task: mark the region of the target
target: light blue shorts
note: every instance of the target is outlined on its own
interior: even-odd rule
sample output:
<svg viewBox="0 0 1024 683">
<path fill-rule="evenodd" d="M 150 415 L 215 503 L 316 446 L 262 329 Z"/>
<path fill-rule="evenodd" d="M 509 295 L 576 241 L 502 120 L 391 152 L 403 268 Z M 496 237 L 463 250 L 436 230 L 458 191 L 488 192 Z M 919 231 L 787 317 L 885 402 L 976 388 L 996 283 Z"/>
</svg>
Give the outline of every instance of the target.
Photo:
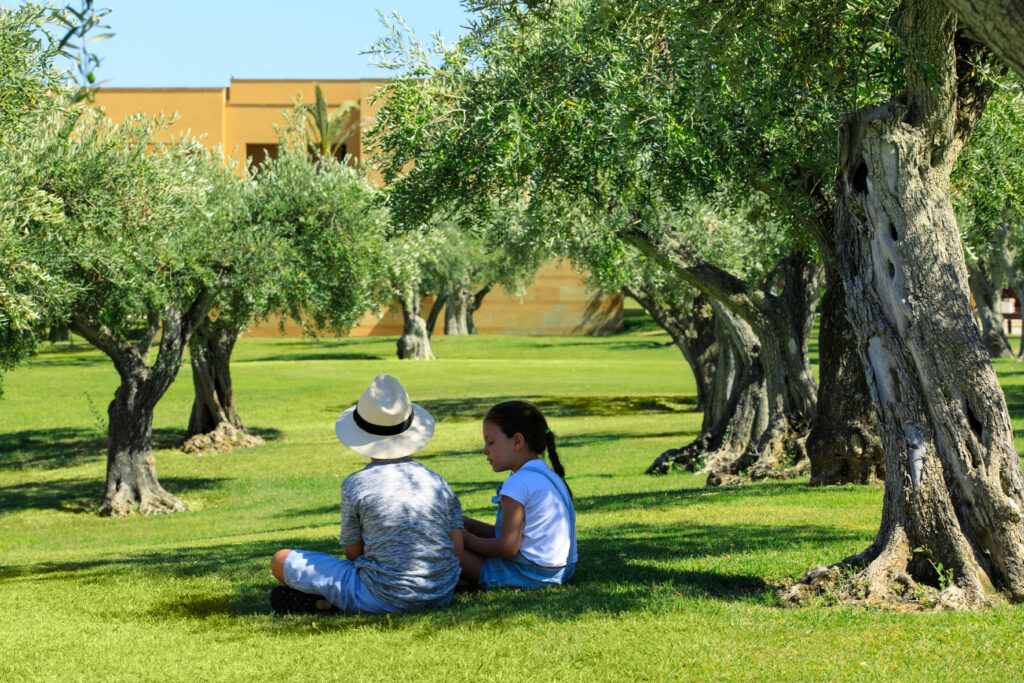
<svg viewBox="0 0 1024 683">
<path fill-rule="evenodd" d="M 363 612 L 379 614 L 393 611 L 380 603 L 364 585 L 353 562 L 327 554 L 313 551 L 293 550 L 287 556 L 283 566 L 283 572 L 286 584 L 294 589 L 307 593 L 321 595 L 342 611 L 352 613 Z"/>
<path fill-rule="evenodd" d="M 486 557 L 482 566 L 479 581 L 480 585 L 486 587 L 501 587 L 544 588 L 565 583 L 572 577 L 575 564 L 571 563 L 561 568 L 544 568 L 526 558 L 521 551 L 511 558 L 502 558 Z"/>
</svg>

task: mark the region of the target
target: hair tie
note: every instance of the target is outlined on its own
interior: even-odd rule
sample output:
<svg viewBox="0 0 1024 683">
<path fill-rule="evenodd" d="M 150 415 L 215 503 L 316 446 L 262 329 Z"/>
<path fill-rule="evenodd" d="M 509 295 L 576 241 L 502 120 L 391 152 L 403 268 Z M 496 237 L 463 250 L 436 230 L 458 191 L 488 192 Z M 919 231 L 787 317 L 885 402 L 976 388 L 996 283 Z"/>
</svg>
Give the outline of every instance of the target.
<svg viewBox="0 0 1024 683">
<path fill-rule="evenodd" d="M 545 430 L 545 434 L 551 434 L 551 430 L 548 428 L 546 429 Z"/>
</svg>

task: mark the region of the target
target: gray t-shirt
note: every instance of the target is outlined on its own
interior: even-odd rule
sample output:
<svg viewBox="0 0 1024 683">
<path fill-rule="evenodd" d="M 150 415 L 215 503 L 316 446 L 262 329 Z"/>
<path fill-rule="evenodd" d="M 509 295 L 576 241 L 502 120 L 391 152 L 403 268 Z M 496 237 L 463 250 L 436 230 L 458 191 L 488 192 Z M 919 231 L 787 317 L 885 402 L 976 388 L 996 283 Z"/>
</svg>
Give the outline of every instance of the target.
<svg viewBox="0 0 1024 683">
<path fill-rule="evenodd" d="M 364 554 L 355 560 L 355 565 L 364 584 L 379 601 L 397 610 L 409 611 L 435 604 L 451 595 L 460 573 L 459 563 L 449 536 L 451 528 L 463 528 L 461 504 L 444 479 L 420 463 L 405 458 L 397 460 L 373 462 L 345 479 L 342 484 L 340 541 L 342 545 L 365 542 Z"/>
</svg>

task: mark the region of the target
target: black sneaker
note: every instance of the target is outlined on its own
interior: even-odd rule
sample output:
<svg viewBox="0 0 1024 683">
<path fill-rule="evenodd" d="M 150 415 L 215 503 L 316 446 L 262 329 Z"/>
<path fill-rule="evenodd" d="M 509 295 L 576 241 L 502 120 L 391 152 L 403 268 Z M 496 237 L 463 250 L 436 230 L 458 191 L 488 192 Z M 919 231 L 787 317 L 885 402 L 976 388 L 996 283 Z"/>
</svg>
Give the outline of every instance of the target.
<svg viewBox="0 0 1024 683">
<path fill-rule="evenodd" d="M 273 611 L 279 615 L 296 614 L 323 614 L 336 613 L 341 611 L 320 595 L 309 594 L 299 591 L 287 586 L 277 586 L 270 591 L 270 602 Z"/>
</svg>

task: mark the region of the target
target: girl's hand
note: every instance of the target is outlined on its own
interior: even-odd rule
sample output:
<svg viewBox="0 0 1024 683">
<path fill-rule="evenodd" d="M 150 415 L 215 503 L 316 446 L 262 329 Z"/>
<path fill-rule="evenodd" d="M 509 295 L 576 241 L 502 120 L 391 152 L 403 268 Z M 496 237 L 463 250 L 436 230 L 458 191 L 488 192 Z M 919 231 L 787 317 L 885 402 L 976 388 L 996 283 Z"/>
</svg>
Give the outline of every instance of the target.
<svg viewBox="0 0 1024 683">
<path fill-rule="evenodd" d="M 522 504 L 506 496 L 501 496 L 501 503 L 502 521 L 499 538 L 488 538 L 477 536 L 471 531 L 466 537 L 466 547 L 471 550 L 484 556 L 502 558 L 515 556 L 520 550 L 525 520 L 525 510 Z"/>
</svg>

